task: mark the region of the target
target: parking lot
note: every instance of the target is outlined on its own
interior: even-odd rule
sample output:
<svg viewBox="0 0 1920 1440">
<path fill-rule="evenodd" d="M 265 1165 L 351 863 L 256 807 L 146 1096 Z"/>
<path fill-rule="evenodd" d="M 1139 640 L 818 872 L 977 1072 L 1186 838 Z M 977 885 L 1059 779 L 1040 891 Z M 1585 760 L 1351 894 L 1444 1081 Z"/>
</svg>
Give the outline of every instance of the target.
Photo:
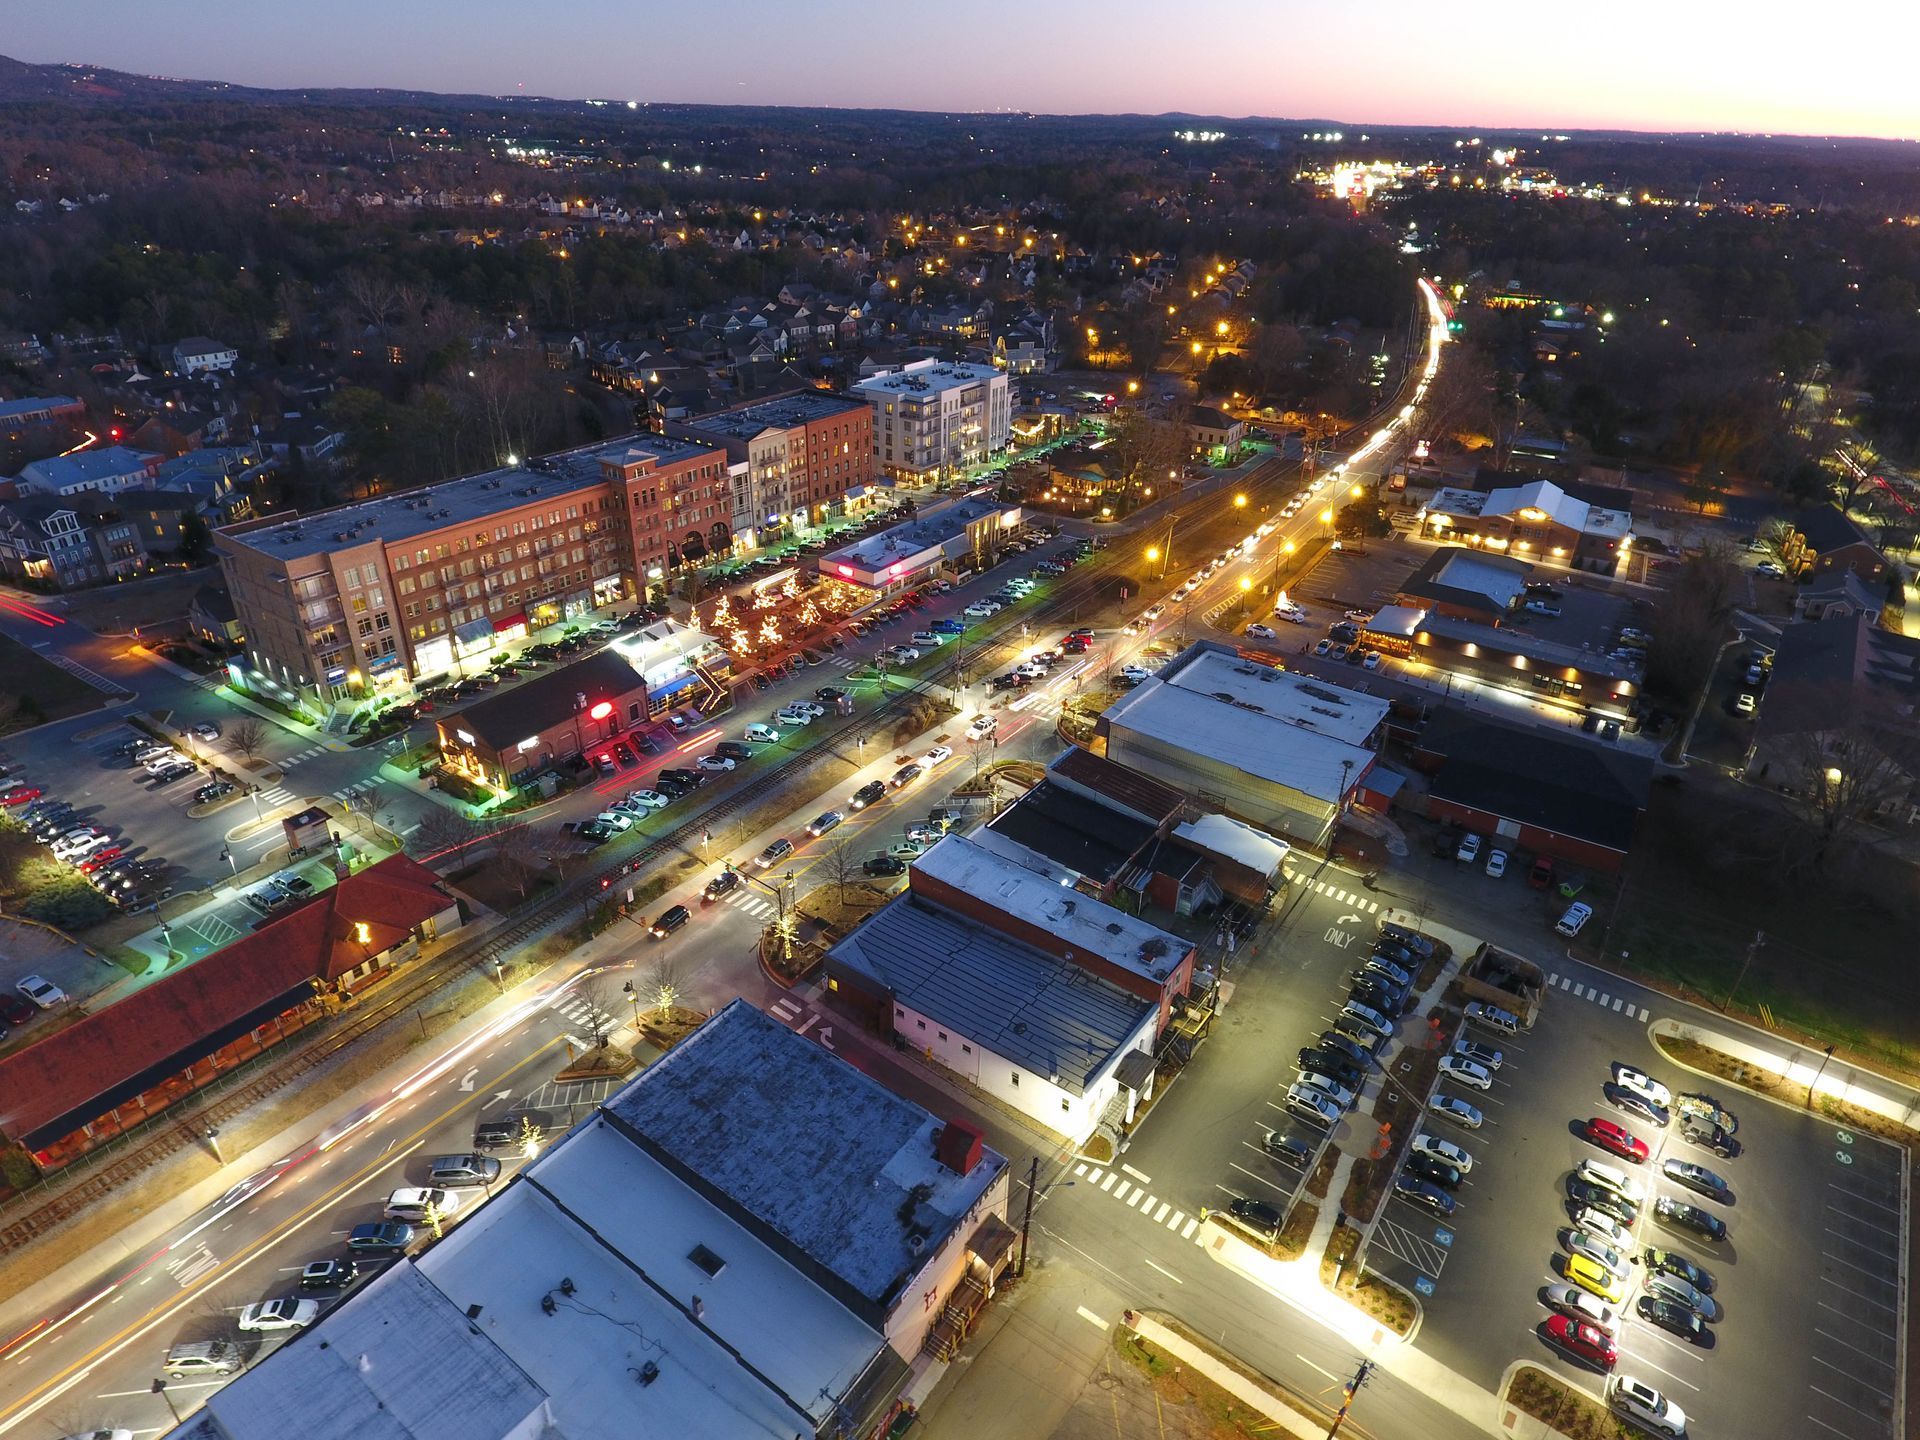
<svg viewBox="0 0 1920 1440">
<path fill-rule="evenodd" d="M 1632 1375 L 1662 1391 L 1688 1413 L 1693 1436 L 1799 1434 L 1894 1437 L 1903 1157 L 1889 1145 L 1680 1071 L 1656 1051 L 1646 1031 L 1661 998 L 1561 960 L 1548 966 L 1549 985 L 1535 1026 L 1499 1044 L 1506 1057 L 1490 1091 L 1467 1095 L 1485 1113 L 1485 1125 L 1473 1132 L 1429 1124 L 1475 1157 L 1452 1218 L 1442 1221 L 1396 1198 L 1385 1207 L 1367 1265 L 1421 1295 L 1426 1312 L 1418 1343 L 1449 1366 L 1490 1389 L 1515 1359 L 1541 1364 L 1598 1396 L 1606 1372 L 1557 1348 L 1544 1333 L 1546 1286 L 1565 1282 L 1566 1240 L 1574 1218 L 1566 1181 L 1584 1159 L 1613 1163 L 1646 1189 L 1617 1326 L 1618 1374 Z M 1609 1102 L 1602 1089 L 1621 1065 L 1643 1070 L 1676 1092 L 1708 1091 L 1736 1114 L 1741 1153 L 1723 1159 Z M 1635 1307 L 1645 1290 L 1647 1247 L 1670 1251 L 1707 1271 L 1720 1312 L 1693 1341 L 1653 1326 Z M 1650 1159 L 1631 1166 L 1583 1137 L 1588 1117 L 1612 1120 L 1649 1144 Z M 1662 1221 L 1650 1209 L 1661 1196 L 1687 1201 L 1725 1221 L 1727 1236 L 1717 1242 Z M 1661 1173 L 1667 1158 L 1708 1166 L 1731 1186 L 1726 1204 L 1691 1193 Z"/>
</svg>

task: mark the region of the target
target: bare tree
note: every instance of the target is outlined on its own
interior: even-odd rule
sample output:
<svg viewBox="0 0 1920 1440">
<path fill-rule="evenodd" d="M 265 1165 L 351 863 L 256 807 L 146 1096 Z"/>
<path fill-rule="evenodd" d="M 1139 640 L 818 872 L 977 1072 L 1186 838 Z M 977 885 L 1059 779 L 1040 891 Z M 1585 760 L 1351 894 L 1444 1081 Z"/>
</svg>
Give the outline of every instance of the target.
<svg viewBox="0 0 1920 1440">
<path fill-rule="evenodd" d="M 227 729 L 225 737 L 228 748 L 245 759 L 251 760 L 256 757 L 264 746 L 267 735 L 266 726 L 256 718 L 248 717 L 238 721 Z"/>
<path fill-rule="evenodd" d="M 443 805 L 434 804 L 420 813 L 418 826 L 408 838 L 408 846 L 416 855 L 429 856 L 452 850 L 471 843 L 485 833 L 482 827 L 460 812 Z"/>
<path fill-rule="evenodd" d="M 841 836 L 827 848 L 818 861 L 819 867 L 827 880 L 836 885 L 839 902 L 845 904 L 849 887 L 861 873 L 861 862 L 847 836 Z"/>
<path fill-rule="evenodd" d="M 1787 734 L 1771 747 L 1770 760 L 1780 767 L 1776 773 L 1793 809 L 1814 829 L 1812 849 L 1797 846 L 1804 869 L 1816 872 L 1850 850 L 1883 812 L 1910 802 L 1920 770 L 1920 745 L 1911 734 L 1911 722 L 1873 706 L 1852 709 L 1836 706 L 1836 722 L 1831 728 L 1803 730 Z"/>
<path fill-rule="evenodd" d="M 656 957 L 649 967 L 642 991 L 649 1008 L 662 1023 L 670 1018 L 682 995 L 683 976 L 677 959 L 670 954 Z"/>
<path fill-rule="evenodd" d="M 1690 702 L 1707 680 L 1716 655 L 1729 637 L 1729 623 L 1738 593 L 1739 573 L 1732 551 L 1723 542 L 1709 541 L 1701 550 L 1687 557 L 1658 601 L 1647 667 L 1650 686 L 1683 702 Z"/>
<path fill-rule="evenodd" d="M 491 851 L 514 878 L 520 898 L 525 898 L 531 878 L 549 861 L 560 867 L 574 843 L 571 838 L 557 831 L 551 833 L 519 821 L 508 821 L 492 830 L 489 836 Z"/>
</svg>

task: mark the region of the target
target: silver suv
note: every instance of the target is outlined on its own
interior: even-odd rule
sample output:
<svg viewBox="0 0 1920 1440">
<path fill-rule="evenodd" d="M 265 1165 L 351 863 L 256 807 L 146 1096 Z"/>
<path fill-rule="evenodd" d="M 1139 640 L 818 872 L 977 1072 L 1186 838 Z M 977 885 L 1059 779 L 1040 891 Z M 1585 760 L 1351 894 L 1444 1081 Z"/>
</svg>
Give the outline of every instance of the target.
<svg viewBox="0 0 1920 1440">
<path fill-rule="evenodd" d="M 171 1378 L 197 1378 L 208 1375 L 229 1375 L 244 1367 L 244 1357 L 238 1346 L 227 1340 L 211 1340 L 176 1344 L 169 1349 L 163 1363 L 164 1372 Z"/>
</svg>

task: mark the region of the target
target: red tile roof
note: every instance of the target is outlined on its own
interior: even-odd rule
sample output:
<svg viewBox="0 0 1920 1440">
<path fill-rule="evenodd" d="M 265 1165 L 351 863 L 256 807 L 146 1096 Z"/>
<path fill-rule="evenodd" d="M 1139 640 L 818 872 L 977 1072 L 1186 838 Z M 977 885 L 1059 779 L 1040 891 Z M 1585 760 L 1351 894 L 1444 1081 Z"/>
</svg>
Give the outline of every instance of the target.
<svg viewBox="0 0 1920 1440">
<path fill-rule="evenodd" d="M 100 1115 L 298 1001 L 305 981 L 336 978 L 404 939 L 413 927 L 454 904 L 430 870 L 403 856 L 393 856 L 318 894 L 307 903 L 186 968 L 134 991 L 124 999 L 0 1060 L 0 1133 L 41 1146 Z M 367 941 L 358 939 L 360 922 L 368 925 Z M 66 1127 L 54 1134 L 40 1133 L 58 1122 Z"/>
</svg>

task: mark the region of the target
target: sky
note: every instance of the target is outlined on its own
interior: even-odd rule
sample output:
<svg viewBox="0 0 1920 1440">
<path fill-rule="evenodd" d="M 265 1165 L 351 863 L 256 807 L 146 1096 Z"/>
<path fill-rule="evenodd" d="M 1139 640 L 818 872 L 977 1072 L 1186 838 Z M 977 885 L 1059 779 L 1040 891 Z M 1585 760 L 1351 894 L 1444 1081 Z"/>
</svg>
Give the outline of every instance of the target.
<svg viewBox="0 0 1920 1440">
<path fill-rule="evenodd" d="M 1067 113 L 1169 113 L 1529 130 L 1704 130 L 1920 138 L 1920 100 L 1909 71 L 1920 46 L 1920 7 L 1907 0 L 1834 0 L 1818 7 L 1779 0 L 1528 0 L 978 0 L 952 5 L 851 0 L 680 0 L 173 0 L 3 0 L 0 52 L 27 61 L 82 61 L 124 70 L 276 87 L 373 86 L 623 100 Z"/>
</svg>

